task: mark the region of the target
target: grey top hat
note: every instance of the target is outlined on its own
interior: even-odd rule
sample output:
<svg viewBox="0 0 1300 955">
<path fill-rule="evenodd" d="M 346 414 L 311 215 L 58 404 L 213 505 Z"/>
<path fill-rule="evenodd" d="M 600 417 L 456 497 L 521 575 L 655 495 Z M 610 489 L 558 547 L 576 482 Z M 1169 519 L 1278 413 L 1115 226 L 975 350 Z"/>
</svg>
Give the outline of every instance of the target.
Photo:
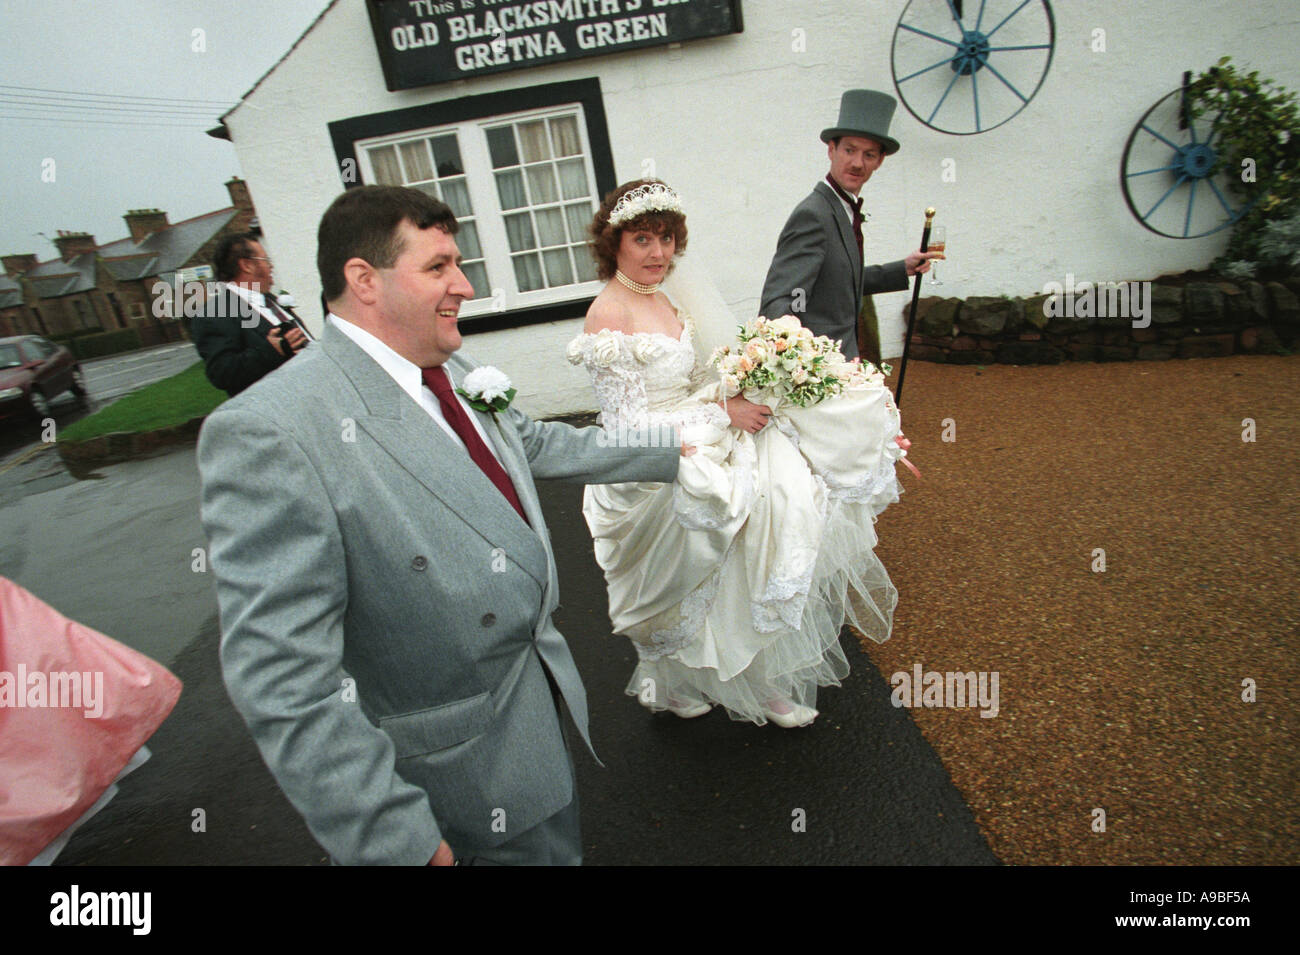
<svg viewBox="0 0 1300 955">
<path fill-rule="evenodd" d="M 900 143 L 888 135 L 889 126 L 896 107 L 896 99 L 887 93 L 862 89 L 852 89 L 842 94 L 838 120 L 835 126 L 822 131 L 820 139 L 825 143 L 842 136 L 855 136 L 868 138 L 880 142 L 887 156 L 899 151 Z"/>
</svg>

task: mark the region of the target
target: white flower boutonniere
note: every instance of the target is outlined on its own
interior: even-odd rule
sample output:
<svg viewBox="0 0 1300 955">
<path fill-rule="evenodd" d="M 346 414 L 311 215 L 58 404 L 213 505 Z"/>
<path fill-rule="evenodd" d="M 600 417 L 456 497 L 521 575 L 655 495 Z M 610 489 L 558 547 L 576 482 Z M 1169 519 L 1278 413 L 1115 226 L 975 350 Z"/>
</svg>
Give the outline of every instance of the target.
<svg viewBox="0 0 1300 955">
<path fill-rule="evenodd" d="M 471 406 L 480 411 L 496 414 L 506 409 L 517 393 L 507 375 L 493 366 L 483 366 L 470 371 L 465 377 L 462 386 L 455 389 L 457 393 L 465 397 Z"/>
</svg>

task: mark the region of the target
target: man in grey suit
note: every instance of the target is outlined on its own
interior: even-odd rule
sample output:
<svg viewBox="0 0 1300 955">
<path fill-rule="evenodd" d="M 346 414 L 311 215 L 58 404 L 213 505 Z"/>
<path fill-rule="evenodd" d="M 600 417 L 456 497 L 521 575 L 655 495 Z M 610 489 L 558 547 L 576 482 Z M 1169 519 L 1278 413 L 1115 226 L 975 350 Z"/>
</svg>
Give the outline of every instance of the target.
<svg viewBox="0 0 1300 955">
<path fill-rule="evenodd" d="M 607 447 L 599 429 L 535 422 L 513 408 L 488 413 L 461 390 L 475 364 L 459 355 L 458 310 L 474 293 L 460 268 L 451 209 L 418 190 L 373 186 L 348 190 L 331 205 L 319 227 L 318 267 L 331 314 L 318 344 L 218 409 L 206 421 L 199 444 L 203 524 L 211 544 L 223 633 L 221 655 L 226 685 L 278 782 L 333 860 L 347 864 L 578 863 L 581 859 L 575 780 L 558 709 L 561 699 L 589 748 L 585 691 L 566 642 L 550 621 L 558 601 L 556 567 L 533 478 L 585 482 L 669 482 L 676 476 L 680 447 Z"/>
<path fill-rule="evenodd" d="M 864 267 L 861 189 L 887 156 L 899 150 L 899 143 L 887 134 L 896 102 L 889 94 L 866 90 L 849 90 L 842 95 L 838 124 L 821 132 L 821 139 L 828 145 L 829 174 L 793 211 L 782 230 L 762 291 L 760 314 L 772 319 L 791 313 L 816 334 L 840 341 L 843 353 L 849 360 L 860 355 L 857 320 L 864 295 L 907 289 L 909 277 L 928 270 L 933 253 L 913 252 L 901 261 Z"/>
</svg>

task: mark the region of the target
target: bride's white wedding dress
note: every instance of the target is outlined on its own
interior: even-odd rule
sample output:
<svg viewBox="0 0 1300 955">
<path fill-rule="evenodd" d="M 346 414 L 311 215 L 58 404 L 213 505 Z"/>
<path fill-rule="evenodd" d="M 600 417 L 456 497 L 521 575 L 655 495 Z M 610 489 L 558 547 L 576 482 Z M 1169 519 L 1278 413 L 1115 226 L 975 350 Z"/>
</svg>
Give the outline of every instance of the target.
<svg viewBox="0 0 1300 955">
<path fill-rule="evenodd" d="M 818 686 L 837 685 L 850 669 L 837 639 L 846 621 L 877 642 L 889 638 L 897 593 L 875 553 L 874 516 L 899 497 L 895 463 L 902 454 L 898 412 L 884 386 L 863 384 L 809 408 L 778 404 L 769 423 L 756 436 L 732 427 L 718 400 L 723 396 L 718 374 L 697 360 L 692 319 L 678 307 L 684 329 L 679 340 L 660 333 L 625 334 L 609 330 L 578 336 L 568 347 L 568 359 L 589 369 L 601 410 L 600 422 L 614 441 L 642 429 L 664 436 L 673 425 L 698 453 L 682 459 L 678 478 L 671 484 L 590 485 L 586 488 L 583 509 L 608 586 L 612 630 L 631 639 L 640 658 L 626 691 L 654 710 L 707 702 L 723 705 L 733 719 L 764 723 L 766 704 L 783 699 L 813 708 Z M 751 400 L 773 406 L 771 395 L 750 393 Z"/>
</svg>

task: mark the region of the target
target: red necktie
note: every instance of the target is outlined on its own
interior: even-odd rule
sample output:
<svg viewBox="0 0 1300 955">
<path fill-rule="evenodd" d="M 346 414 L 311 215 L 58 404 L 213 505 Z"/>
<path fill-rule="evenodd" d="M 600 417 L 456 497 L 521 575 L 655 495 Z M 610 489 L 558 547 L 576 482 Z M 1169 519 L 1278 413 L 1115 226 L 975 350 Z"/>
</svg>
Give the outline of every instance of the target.
<svg viewBox="0 0 1300 955">
<path fill-rule="evenodd" d="M 860 255 L 864 253 L 864 243 L 862 226 L 864 219 L 862 211 L 863 197 L 853 197 L 845 190 L 828 174 L 826 180 L 839 197 L 851 207 L 853 214 L 853 229 Z"/>
<path fill-rule="evenodd" d="M 509 477 L 500 463 L 484 443 L 460 402 L 453 393 L 450 381 L 443 366 L 422 369 L 423 380 L 438 398 L 444 417 L 463 442 L 472 459 L 505 497 L 524 521 L 528 523 L 521 502 Z"/>
</svg>

